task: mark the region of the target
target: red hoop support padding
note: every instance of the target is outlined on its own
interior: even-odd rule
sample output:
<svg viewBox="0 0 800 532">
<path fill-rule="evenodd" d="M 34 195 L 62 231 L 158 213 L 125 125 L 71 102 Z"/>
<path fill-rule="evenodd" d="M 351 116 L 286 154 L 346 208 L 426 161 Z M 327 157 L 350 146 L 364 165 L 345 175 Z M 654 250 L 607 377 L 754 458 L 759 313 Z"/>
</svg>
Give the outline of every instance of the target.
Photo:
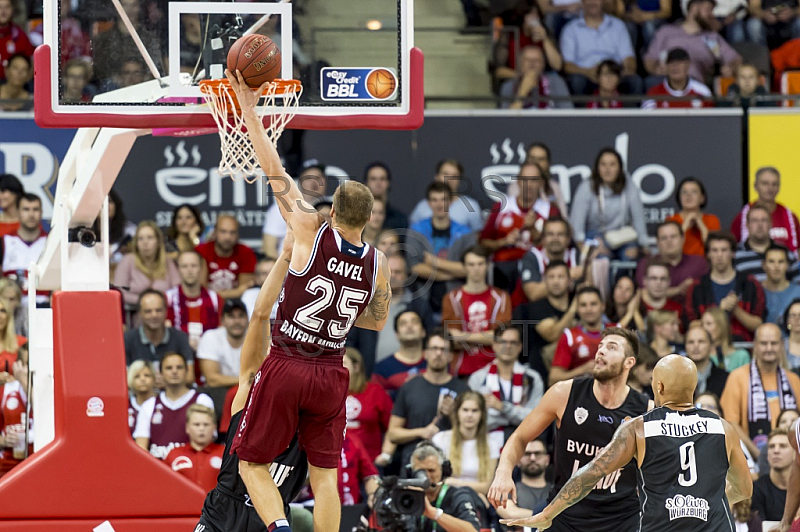
<svg viewBox="0 0 800 532">
<path fill-rule="evenodd" d="M 191 530 L 199 515 L 205 495 L 202 489 L 178 474 L 137 446 L 130 436 L 127 421 L 127 391 L 120 294 L 114 291 L 104 292 L 56 292 L 53 297 L 55 400 L 55 440 L 0 479 L 0 513 L 3 531 L 91 530 L 108 519 L 117 532 L 129 530 Z"/>
<path fill-rule="evenodd" d="M 190 136 L 216 133 L 218 129 L 210 113 L 198 113 L 186 115 L 169 114 L 169 108 L 165 106 L 164 113 L 155 114 L 58 113 L 53 110 L 51 47 L 43 44 L 37 47 L 34 53 L 34 112 L 37 126 L 53 128 L 109 127 L 141 129 L 176 128 L 174 132 L 162 132 L 178 136 Z M 410 50 L 409 63 L 410 79 L 409 102 L 409 112 L 405 115 L 368 114 L 363 115 L 321 116 L 296 115 L 287 127 L 293 129 L 326 130 L 360 129 L 407 130 L 418 129 L 424 121 L 424 58 L 422 50 L 415 47 Z"/>
</svg>

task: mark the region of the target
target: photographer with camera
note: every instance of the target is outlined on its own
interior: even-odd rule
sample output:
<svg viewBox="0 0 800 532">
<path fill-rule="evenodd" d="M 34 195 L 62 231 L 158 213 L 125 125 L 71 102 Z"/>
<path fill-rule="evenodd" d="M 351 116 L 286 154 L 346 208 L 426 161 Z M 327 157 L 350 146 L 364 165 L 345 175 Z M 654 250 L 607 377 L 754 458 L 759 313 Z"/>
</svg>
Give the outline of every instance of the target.
<svg viewBox="0 0 800 532">
<path fill-rule="evenodd" d="M 449 532 L 475 532 L 481 529 L 481 519 L 475 509 L 482 506 L 476 492 L 468 487 L 457 487 L 445 485 L 444 481 L 451 473 L 451 468 L 442 451 L 429 440 L 423 440 L 415 446 L 408 468 L 412 471 L 409 479 L 400 480 L 396 477 L 386 477 L 375 496 L 375 511 L 378 525 L 387 531 L 420 532 L 444 531 Z"/>
</svg>

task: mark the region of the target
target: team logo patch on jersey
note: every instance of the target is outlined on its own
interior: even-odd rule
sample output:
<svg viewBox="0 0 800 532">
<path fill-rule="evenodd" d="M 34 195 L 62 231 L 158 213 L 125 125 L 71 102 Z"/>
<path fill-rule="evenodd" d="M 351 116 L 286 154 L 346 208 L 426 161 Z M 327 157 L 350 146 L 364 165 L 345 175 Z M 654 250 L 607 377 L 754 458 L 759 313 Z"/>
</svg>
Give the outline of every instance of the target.
<svg viewBox="0 0 800 532">
<path fill-rule="evenodd" d="M 14 410 L 18 408 L 20 404 L 19 400 L 16 397 L 12 396 L 8 398 L 6 405 L 6 406 L 8 410 Z"/>
<path fill-rule="evenodd" d="M 665 499 L 665 508 L 669 511 L 670 521 L 681 518 L 695 518 L 707 521 L 709 505 L 706 499 L 701 498 L 690 495 L 684 495 L 678 494 L 673 497 Z"/>
<path fill-rule="evenodd" d="M 580 425 L 584 423 L 588 418 L 589 413 L 586 409 L 582 407 L 577 407 L 574 412 L 574 417 L 577 424 Z"/>
<path fill-rule="evenodd" d="M 211 458 L 209 464 L 210 462 L 211 467 L 219 470 L 222 464 L 222 458 L 218 457 L 219 456 L 215 456 Z"/>
</svg>

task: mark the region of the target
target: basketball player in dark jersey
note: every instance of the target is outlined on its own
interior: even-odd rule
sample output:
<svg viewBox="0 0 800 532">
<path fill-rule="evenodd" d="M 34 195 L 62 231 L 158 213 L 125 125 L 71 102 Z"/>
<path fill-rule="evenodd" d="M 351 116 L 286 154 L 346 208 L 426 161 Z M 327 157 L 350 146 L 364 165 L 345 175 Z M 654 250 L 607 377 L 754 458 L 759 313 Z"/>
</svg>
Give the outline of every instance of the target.
<svg viewBox="0 0 800 532">
<path fill-rule="evenodd" d="M 232 445 L 240 460 L 240 472 L 259 514 L 272 532 L 289 532 L 281 499 L 269 470 L 271 462 L 285 450 L 296 433 L 308 457 L 310 482 L 315 495 L 314 532 L 338 532 L 341 514 L 337 470 L 345 429 L 345 403 L 349 381 L 348 371 L 342 365 L 346 336 L 352 325 L 380 331 L 386 323 L 391 300 L 390 275 L 386 256 L 361 240 L 362 232 L 371 215 L 373 195 L 363 184 L 352 181 L 343 182 L 334 192 L 330 225 L 305 201 L 296 183 L 286 174 L 276 150 L 255 110 L 260 93 L 247 88 L 239 71 L 226 73 L 240 105 L 243 118 L 261 168 L 268 177 L 283 217 L 293 233 L 295 241 L 289 269 L 279 301 L 270 354 L 256 374 L 247 404 Z"/>
<path fill-rule="evenodd" d="M 247 489 L 239 474 L 239 460 L 237 455 L 230 452 L 232 442 L 242 415 L 242 410 L 256 374 L 264 359 L 264 340 L 270 341 L 269 315 L 280 290 L 289 265 L 293 240 L 290 232 L 284 241 L 283 251 L 259 292 L 241 352 L 239 386 L 231 406 L 232 415 L 217 485 L 206 497 L 196 532 L 267 532 L 267 528 L 252 505 Z M 274 460 L 270 471 L 282 498 L 284 509 L 288 513 L 288 503 L 294 499 L 305 484 L 307 472 L 307 456 L 300 448 L 295 437 L 285 451 Z"/>
<path fill-rule="evenodd" d="M 629 372 L 635 366 L 638 353 L 638 340 L 633 332 L 617 327 L 609 327 L 604 330 L 594 361 L 593 376 L 563 381 L 556 384 L 547 391 L 538 405 L 523 421 L 507 441 L 499 460 L 494 481 L 487 495 L 488 500 L 495 506 L 504 508 L 509 496 L 516 503 L 516 490 L 511 475 L 528 442 L 536 438 L 555 420 L 557 426 L 554 454 L 554 488 L 551 494 L 551 499 L 575 471 L 586 464 L 610 442 L 616 429 L 623 421 L 644 414 L 651 406 L 647 397 L 630 388 L 626 384 Z M 633 532 L 638 526 L 637 482 L 634 464 L 622 463 L 597 482 L 594 490 L 585 502 L 571 508 L 554 521 L 552 529 L 562 532 Z"/>
<path fill-rule="evenodd" d="M 617 431 L 612 441 L 588 464 L 570 478 L 552 502 L 539 514 L 530 518 L 500 521 L 506 525 L 535 527 L 541 531 L 550 527 L 558 516 L 589 494 L 603 478 L 634 460 L 638 466 L 640 505 L 640 516 L 637 530 L 641 532 L 734 532 L 735 524 L 729 505 L 752 496 L 752 479 L 735 429 L 723 419 L 709 411 L 695 408 L 692 400 L 697 381 L 697 372 L 693 361 L 678 355 L 670 355 L 659 361 L 653 372 L 653 389 L 657 408 L 624 423 Z"/>
</svg>

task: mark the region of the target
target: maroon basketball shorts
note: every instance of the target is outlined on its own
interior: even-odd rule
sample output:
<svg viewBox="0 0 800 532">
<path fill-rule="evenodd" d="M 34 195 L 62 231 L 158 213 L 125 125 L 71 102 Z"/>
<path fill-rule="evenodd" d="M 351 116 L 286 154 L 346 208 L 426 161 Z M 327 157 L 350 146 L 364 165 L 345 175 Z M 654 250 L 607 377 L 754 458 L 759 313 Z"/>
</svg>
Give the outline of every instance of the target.
<svg viewBox="0 0 800 532">
<path fill-rule="evenodd" d="M 341 357 L 306 357 L 299 355 L 290 356 L 274 348 L 256 375 L 232 448 L 241 460 L 261 464 L 270 463 L 288 447 L 295 433 L 299 431 L 299 445 L 307 453 L 309 465 L 321 468 L 336 468 L 340 458 L 346 422 L 345 404 L 349 383 L 349 372 L 343 367 Z"/>
</svg>

